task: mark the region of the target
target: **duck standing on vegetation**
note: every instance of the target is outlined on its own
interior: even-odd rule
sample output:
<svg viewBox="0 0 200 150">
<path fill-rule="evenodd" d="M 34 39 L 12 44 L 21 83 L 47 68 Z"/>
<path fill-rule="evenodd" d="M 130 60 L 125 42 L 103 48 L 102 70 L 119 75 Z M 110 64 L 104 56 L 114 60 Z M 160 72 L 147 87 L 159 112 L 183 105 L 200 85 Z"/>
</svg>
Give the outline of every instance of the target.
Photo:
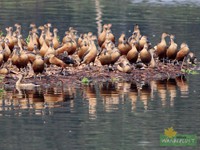
<svg viewBox="0 0 200 150">
<path fill-rule="evenodd" d="M 134 63 L 136 63 L 138 59 L 138 54 L 139 54 L 137 49 L 136 46 L 136 44 L 139 42 L 136 42 L 132 43 L 132 48 L 131 49 L 127 54 L 127 58 L 131 64 Z"/>
<path fill-rule="evenodd" d="M 156 52 L 156 53 L 159 59 L 164 61 L 165 57 L 166 58 L 167 44 L 165 38 L 170 35 L 166 33 L 162 33 L 161 40 L 161 42 L 157 44 L 156 48 L 155 46 Z"/>
<path fill-rule="evenodd" d="M 169 60 L 174 60 L 176 57 L 178 51 L 177 47 L 178 48 L 177 44 L 174 42 L 175 36 L 174 35 L 170 35 L 170 45 L 167 49 L 166 51 L 166 55 Z"/>
<path fill-rule="evenodd" d="M 122 57 L 121 55 L 120 62 L 117 66 L 117 69 L 121 72 L 127 73 L 131 73 L 132 69 L 130 64 L 125 55 L 123 55 Z"/>
<path fill-rule="evenodd" d="M 151 61 L 152 57 L 150 52 L 149 51 L 149 45 L 150 44 L 146 43 L 143 48 L 140 52 L 139 56 L 140 54 L 140 58 L 143 64 L 144 63 L 145 65 L 149 65 L 149 64 Z"/>
<path fill-rule="evenodd" d="M 97 55 L 98 50 L 97 52 L 97 48 L 94 42 L 95 39 L 96 41 L 96 36 L 92 36 L 89 40 L 89 47 L 85 54 L 84 54 L 83 58 L 81 62 L 81 64 L 85 64 L 83 63 L 88 64 L 90 64 L 92 61 L 93 63 Z"/>
<path fill-rule="evenodd" d="M 122 56 L 123 55 L 128 55 L 126 54 L 130 51 L 128 50 L 131 50 L 131 47 L 125 37 L 125 35 L 126 34 L 122 33 L 118 40 L 118 48 Z"/>
<path fill-rule="evenodd" d="M 184 59 L 188 54 L 190 50 L 187 44 L 186 43 L 182 43 L 180 47 L 180 50 L 178 51 L 175 59 L 178 61 L 183 61 Z"/>
</svg>

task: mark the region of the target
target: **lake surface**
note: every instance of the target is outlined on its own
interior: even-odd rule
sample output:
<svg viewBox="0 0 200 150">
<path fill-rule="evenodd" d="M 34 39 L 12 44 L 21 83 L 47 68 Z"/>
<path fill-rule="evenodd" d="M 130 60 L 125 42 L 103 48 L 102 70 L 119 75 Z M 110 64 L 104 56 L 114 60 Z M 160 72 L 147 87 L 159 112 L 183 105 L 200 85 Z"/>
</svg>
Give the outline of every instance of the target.
<svg viewBox="0 0 200 150">
<path fill-rule="evenodd" d="M 137 149 L 141 150 L 152 149 L 200 149 L 199 144 L 195 147 L 159 147 L 159 135 L 164 133 L 164 129 L 172 127 L 180 134 L 196 134 L 199 139 L 200 133 L 200 108 L 200 82 L 199 75 L 188 75 L 187 77 L 157 81 L 152 81 L 148 83 L 95 83 L 88 85 L 76 85 L 72 86 L 59 84 L 55 87 L 47 87 L 44 89 L 25 90 L 11 89 L 5 87 L 5 91 L 0 94 L 0 150 L 19 150 L 23 149 L 27 150 L 46 149 L 50 150 L 73 149 L 118 149 Z M 199 48 L 200 46 L 199 38 L 200 28 L 200 2 L 196 0 L 189 1 L 183 0 L 124 0 L 126 1 L 118 0 L 113 1 L 101 0 L 86 0 L 80 1 L 66 0 L 50 1 L 42 0 L 19 1 L 7 0 L 1 0 L 0 5 L 0 28 L 5 34 L 5 28 L 9 26 L 14 26 L 15 23 L 20 23 L 22 27 L 23 36 L 26 37 L 29 30 L 29 24 L 33 22 L 39 26 L 51 21 L 53 26 L 58 28 L 60 37 L 64 37 L 64 32 L 71 26 L 76 28 L 79 34 L 91 31 L 97 35 L 101 30 L 103 23 L 112 23 L 112 30 L 117 39 L 124 32 L 128 38 L 132 33 L 134 24 L 139 24 L 141 29 L 141 33 L 148 36 L 153 46 L 159 42 L 162 32 L 176 35 L 176 41 L 179 45 L 183 42 L 187 42 L 190 48 L 199 58 L 200 54 Z"/>
</svg>

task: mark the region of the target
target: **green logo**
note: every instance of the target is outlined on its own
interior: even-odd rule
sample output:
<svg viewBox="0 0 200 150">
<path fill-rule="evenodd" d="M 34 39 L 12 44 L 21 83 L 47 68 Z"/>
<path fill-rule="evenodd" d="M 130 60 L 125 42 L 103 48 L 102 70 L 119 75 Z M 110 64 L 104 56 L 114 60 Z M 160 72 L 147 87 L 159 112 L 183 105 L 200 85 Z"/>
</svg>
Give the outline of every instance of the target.
<svg viewBox="0 0 200 150">
<path fill-rule="evenodd" d="M 172 126 L 171 128 L 165 129 L 164 134 L 161 134 L 160 137 L 160 146 L 196 146 L 197 144 L 197 137 L 196 135 L 186 134 L 177 134 L 176 130 L 175 132 Z"/>
</svg>

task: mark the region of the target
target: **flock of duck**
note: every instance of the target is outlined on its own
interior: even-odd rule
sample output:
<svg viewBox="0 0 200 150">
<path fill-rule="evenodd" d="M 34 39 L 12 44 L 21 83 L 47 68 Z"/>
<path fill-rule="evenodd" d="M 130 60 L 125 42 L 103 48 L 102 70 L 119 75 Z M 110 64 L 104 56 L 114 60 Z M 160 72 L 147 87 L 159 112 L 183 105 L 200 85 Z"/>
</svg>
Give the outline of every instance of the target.
<svg viewBox="0 0 200 150">
<path fill-rule="evenodd" d="M 116 44 L 116 39 L 111 30 L 112 24 L 104 24 L 102 32 L 97 37 L 91 32 L 77 36 L 77 30 L 71 27 L 65 32 L 65 36 L 59 40 L 57 27 L 51 31 L 52 26 L 50 22 L 37 28 L 35 24 L 30 24 L 30 29 L 28 39 L 23 38 L 21 31 L 21 24 L 15 24 L 15 32 L 12 27 L 6 27 L 7 34 L 5 36 L 1 34 L 0 37 L 0 74 L 7 74 L 10 72 L 14 72 L 18 74 L 29 74 L 31 77 L 39 74 L 52 74 L 54 73 L 52 68 L 61 68 L 61 72 L 65 75 L 65 69 L 72 70 L 76 70 L 91 69 L 91 66 L 99 67 L 104 70 L 107 68 L 101 66 L 107 66 L 108 71 L 112 70 L 116 71 L 117 70 L 121 72 L 128 73 L 137 68 L 156 68 L 156 65 L 160 62 L 178 64 L 183 61 L 189 56 L 192 63 L 196 59 L 186 43 L 182 43 L 179 49 L 174 40 L 174 35 L 163 33 L 161 36 L 161 41 L 153 47 L 146 36 L 141 34 L 139 25 L 134 25 L 134 30 L 131 36 L 127 38 L 125 34 L 121 34 Z M 170 44 L 167 44 L 166 39 L 168 36 L 170 39 Z M 41 30 L 40 35 L 38 34 L 38 30 Z M 98 41 L 96 45 L 95 39 Z"/>
</svg>

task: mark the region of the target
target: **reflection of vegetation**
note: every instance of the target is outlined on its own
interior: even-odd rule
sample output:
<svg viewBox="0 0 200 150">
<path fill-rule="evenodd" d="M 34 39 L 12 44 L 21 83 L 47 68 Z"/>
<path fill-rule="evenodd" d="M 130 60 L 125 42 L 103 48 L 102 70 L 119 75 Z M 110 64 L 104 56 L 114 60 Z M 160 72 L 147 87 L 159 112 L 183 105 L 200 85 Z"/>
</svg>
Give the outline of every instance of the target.
<svg viewBox="0 0 200 150">
<path fill-rule="evenodd" d="M 182 69 L 181 71 L 188 74 L 194 74 L 192 75 L 199 74 L 197 71 L 188 69 Z"/>
</svg>

